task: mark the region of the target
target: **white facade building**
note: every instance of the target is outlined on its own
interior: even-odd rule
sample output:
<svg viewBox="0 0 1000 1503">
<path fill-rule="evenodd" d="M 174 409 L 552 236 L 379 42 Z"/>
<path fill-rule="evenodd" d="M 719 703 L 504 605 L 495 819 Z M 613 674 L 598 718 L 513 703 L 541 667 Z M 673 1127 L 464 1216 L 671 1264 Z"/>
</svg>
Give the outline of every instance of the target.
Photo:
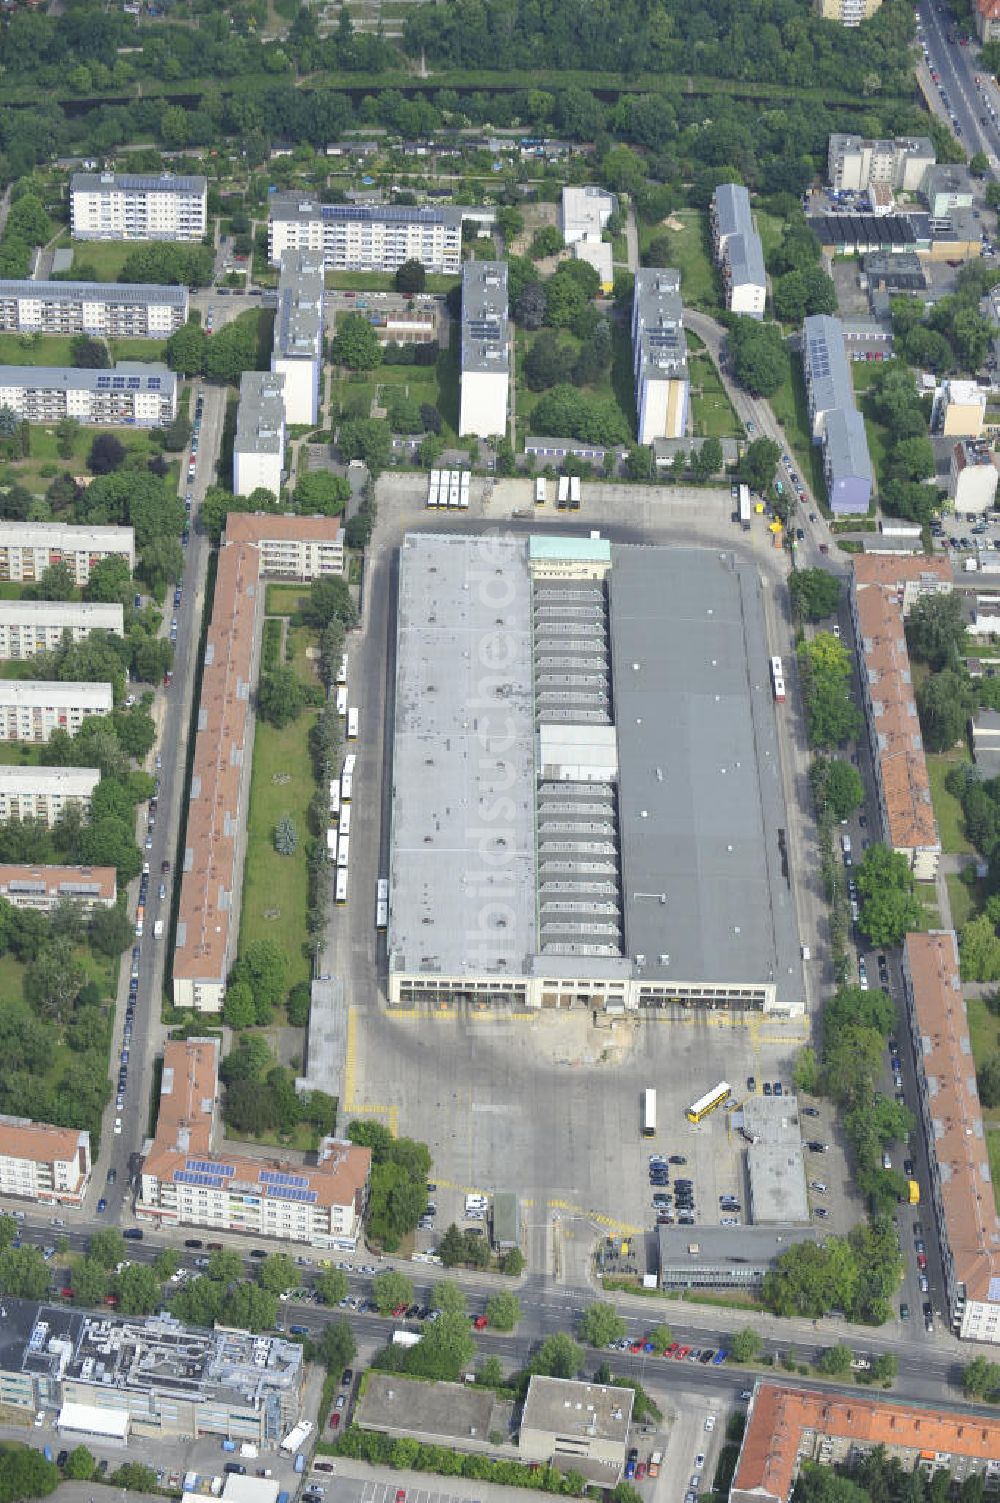
<svg viewBox="0 0 1000 1503">
<path fill-rule="evenodd" d="M 827 181 L 835 191 L 864 193 L 876 186 L 896 191 L 915 192 L 921 188 L 928 169 L 936 164 L 936 152 L 929 138 L 912 137 L 892 139 L 869 139 L 856 134 L 836 132 L 829 136 Z"/>
<path fill-rule="evenodd" d="M 595 236 L 599 240 L 617 206 L 617 201 L 614 195 L 596 186 L 569 186 L 562 189 L 560 213 L 560 228 L 566 245 L 571 246 L 589 236 Z"/>
<path fill-rule="evenodd" d="M 474 260 L 464 263 L 462 274 L 461 387 L 459 434 L 487 438 L 506 434 L 510 368 L 508 328 L 507 264 L 503 262 Z"/>
<path fill-rule="evenodd" d="M 51 827 L 67 807 L 77 806 L 87 812 L 93 791 L 101 779 L 100 771 L 94 768 L 23 766 L 0 766 L 0 821 L 35 818 L 43 820 Z"/>
<path fill-rule="evenodd" d="M 338 518 L 239 513 L 233 512 L 227 516 L 225 538 L 227 543 L 246 542 L 256 547 L 259 553 L 261 573 L 272 577 L 309 581 L 317 578 L 342 575 L 344 571 L 343 535 Z"/>
<path fill-rule="evenodd" d="M 461 264 L 462 224 L 467 219 L 489 228 L 496 220 L 492 209 L 456 206 L 412 207 L 358 204 L 322 204 L 295 191 L 271 195 L 268 229 L 269 261 L 280 266 L 286 250 L 306 250 L 322 253 L 326 270 L 356 270 L 394 272 L 408 260 L 418 260 L 429 272 L 458 275 Z"/>
<path fill-rule="evenodd" d="M 88 1187 L 92 1168 L 89 1133 L 84 1130 L 54 1126 L 6 1115 L 0 1115 L 0 1194 L 45 1204 L 81 1205 Z"/>
<path fill-rule="evenodd" d="M 113 632 L 120 636 L 124 634 L 123 606 L 119 603 L 67 602 L 0 600 L 0 660 L 29 659 L 42 652 L 53 651 L 61 645 L 65 632 L 74 641 L 82 641 L 93 629 Z"/>
<path fill-rule="evenodd" d="M 54 281 L 0 280 L 0 329 L 20 332 L 70 335 L 85 334 L 102 337 L 166 338 L 188 320 L 188 288 L 147 284 L 110 284 Z"/>
<path fill-rule="evenodd" d="M 632 333 L 639 444 L 648 445 L 658 438 L 680 439 L 686 433 L 690 391 L 679 272 L 671 269 L 641 269 L 636 273 L 633 306 Z"/>
<path fill-rule="evenodd" d="M 134 530 L 130 527 L 77 525 L 57 523 L 34 523 L 15 521 L 0 521 L 0 580 L 24 583 L 37 581 L 50 565 L 64 563 L 70 568 L 76 585 L 81 587 L 89 581 L 91 568 L 102 559 L 113 556 L 124 558 L 132 572 L 135 567 Z"/>
<path fill-rule="evenodd" d="M 324 273 L 322 252 L 310 250 L 289 250 L 282 257 L 278 289 L 278 305 L 275 323 L 271 370 L 284 378 L 284 407 L 286 423 L 315 425 L 319 420 L 324 328 Z"/>
<path fill-rule="evenodd" d="M 63 866 L 57 865 L 21 865 L 0 863 L 0 896 L 15 907 L 49 912 L 61 902 L 71 901 L 88 910 L 98 907 L 110 908 L 115 906 L 117 899 L 117 875 L 114 867 Z"/>
<path fill-rule="evenodd" d="M 766 299 L 766 276 L 762 246 L 753 219 L 748 190 L 744 187 L 731 184 L 719 184 L 714 193 L 711 214 L 716 261 L 722 268 L 727 307 L 731 311 L 759 318 L 763 316 Z"/>
<path fill-rule="evenodd" d="M 273 372 L 245 371 L 241 378 L 236 431 L 233 450 L 233 489 L 237 496 L 248 496 L 260 486 L 278 498 L 284 469 L 285 432 L 284 376 Z"/>
<path fill-rule="evenodd" d="M 990 444 L 971 440 L 962 440 L 954 445 L 950 459 L 948 494 L 955 504 L 956 512 L 981 514 L 993 507 L 996 499 L 998 480 L 998 472 Z"/>
<path fill-rule="evenodd" d="M 132 240 L 201 241 L 207 232 L 207 179 L 202 176 L 147 175 L 74 173 L 70 187 L 71 233 L 74 238 L 88 240 Z"/>
<path fill-rule="evenodd" d="M 33 681 L 0 679 L 0 741 L 47 742 L 56 729 L 75 736 L 87 716 L 110 714 L 113 708 L 113 687 L 106 683 L 50 681 Z"/>
<path fill-rule="evenodd" d="M 84 424 L 149 427 L 170 425 L 176 415 L 177 381 L 175 373 L 159 363 L 119 362 L 112 370 L 19 366 L 0 366 L 0 406 L 10 407 L 21 419 L 33 423 L 53 423 L 71 417 Z"/>
</svg>

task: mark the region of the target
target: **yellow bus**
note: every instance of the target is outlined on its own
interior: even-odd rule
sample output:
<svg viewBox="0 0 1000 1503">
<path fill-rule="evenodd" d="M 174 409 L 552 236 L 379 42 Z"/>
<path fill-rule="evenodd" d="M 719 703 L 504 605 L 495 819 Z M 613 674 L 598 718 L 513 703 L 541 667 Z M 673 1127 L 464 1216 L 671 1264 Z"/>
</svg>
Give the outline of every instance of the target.
<svg viewBox="0 0 1000 1503">
<path fill-rule="evenodd" d="M 730 1085 L 726 1082 L 722 1081 L 708 1093 L 688 1107 L 686 1114 L 688 1120 L 695 1124 L 700 1123 L 702 1119 L 726 1101 L 731 1093 Z"/>
</svg>

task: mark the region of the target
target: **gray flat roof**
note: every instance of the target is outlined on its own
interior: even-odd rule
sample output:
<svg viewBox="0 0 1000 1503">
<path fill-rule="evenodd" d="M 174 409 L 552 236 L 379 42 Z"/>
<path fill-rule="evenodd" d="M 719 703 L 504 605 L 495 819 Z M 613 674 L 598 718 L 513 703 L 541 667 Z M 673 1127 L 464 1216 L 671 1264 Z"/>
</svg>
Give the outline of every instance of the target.
<svg viewBox="0 0 1000 1503">
<path fill-rule="evenodd" d="M 521 1419 L 521 1428 L 554 1433 L 562 1437 L 577 1436 L 626 1444 L 635 1395 L 629 1388 L 537 1375 L 530 1379 Z"/>
<path fill-rule="evenodd" d="M 241 453 L 281 453 L 284 440 L 284 376 L 271 372 L 245 371 L 241 378 L 234 450 Z"/>
<path fill-rule="evenodd" d="M 186 308 L 189 290 L 184 286 L 149 284 L 100 283 L 67 281 L 41 281 L 0 279 L 0 299 L 30 299 L 51 302 L 74 302 L 78 301 L 137 305 L 156 303 Z"/>
<path fill-rule="evenodd" d="M 828 413 L 825 420 L 826 454 L 830 460 L 832 479 L 851 478 L 872 479 L 872 468 L 863 415 L 852 407 L 848 409 L 838 408 Z"/>
<path fill-rule="evenodd" d="M 278 307 L 275 321 L 272 359 L 318 359 L 322 356 L 324 275 L 322 251 L 292 250 L 283 254 L 278 285 Z"/>
<path fill-rule="evenodd" d="M 98 173 L 74 173 L 71 182 L 71 191 L 97 192 L 103 190 L 148 191 L 183 193 L 207 193 L 207 178 L 199 175 L 177 176 L 171 174 L 153 175 Z"/>
<path fill-rule="evenodd" d="M 0 366 L 0 387 L 15 386 L 39 390 L 109 390 L 158 391 L 168 396 L 176 386 L 176 374 L 160 363 L 120 362 L 113 370 L 10 365 Z"/>
<path fill-rule="evenodd" d="M 787 825 L 760 579 L 756 569 L 727 553 L 696 549 L 615 545 L 610 579 L 613 675 L 620 773 L 619 792 L 626 945 L 629 957 L 646 956 L 641 975 L 687 981 L 775 983 L 785 1001 L 803 1000 L 803 985 L 792 891 L 783 869 L 782 842 Z"/>
<path fill-rule="evenodd" d="M 680 292 L 680 273 L 673 269 L 648 268 L 637 271 L 635 279 L 633 329 L 637 344 L 635 358 L 637 379 L 684 379 L 687 374 L 687 344 L 683 324 L 683 304 Z"/>
<path fill-rule="evenodd" d="M 508 279 L 506 262 L 477 260 L 464 263 L 462 270 L 462 327 L 461 372 L 503 373 L 509 369 L 509 352 L 507 334 L 508 312 Z"/>
<path fill-rule="evenodd" d="M 452 1437 L 458 1441 L 480 1440 L 483 1448 L 488 1447 L 490 1431 L 499 1430 L 506 1441 L 512 1410 L 511 1403 L 498 1401 L 492 1389 L 462 1383 L 432 1382 L 408 1378 L 401 1374 L 372 1371 L 368 1374 L 363 1398 L 358 1403 L 355 1421 L 364 1429 L 400 1431 L 418 1435 Z"/>
<path fill-rule="evenodd" d="M 809 1224 L 810 1215 L 801 1143 L 788 1142 L 781 1144 L 759 1144 L 747 1150 L 747 1166 L 750 1191 L 750 1214 L 756 1226 Z"/>
<path fill-rule="evenodd" d="M 478 211 L 456 206 L 398 206 L 378 204 L 324 204 L 299 192 L 292 191 L 270 195 L 268 210 L 270 220 L 308 221 L 318 219 L 325 222 L 362 223 L 381 222 L 399 224 L 449 225 L 460 227 L 464 217 L 474 217 Z"/>
<path fill-rule="evenodd" d="M 802 338 L 802 352 L 811 410 L 828 411 L 838 408 L 853 409 L 855 404 L 853 384 L 844 344 L 842 325 L 838 318 L 828 315 L 812 315 L 804 320 Z"/>
<path fill-rule="evenodd" d="M 698 1282 L 697 1273 L 709 1269 L 746 1273 L 753 1269 L 767 1269 L 788 1248 L 801 1242 L 816 1240 L 816 1229 L 811 1227 L 756 1227 L 743 1225 L 737 1228 L 705 1227 L 657 1227 L 661 1277 L 667 1271 L 690 1272 L 693 1282 Z"/>
<path fill-rule="evenodd" d="M 726 253 L 732 282 L 737 285 L 765 285 L 766 277 L 762 246 L 753 220 L 748 190 L 743 186 L 725 183 L 716 186 L 714 197 L 716 223 L 719 234 L 726 242 Z"/>
</svg>

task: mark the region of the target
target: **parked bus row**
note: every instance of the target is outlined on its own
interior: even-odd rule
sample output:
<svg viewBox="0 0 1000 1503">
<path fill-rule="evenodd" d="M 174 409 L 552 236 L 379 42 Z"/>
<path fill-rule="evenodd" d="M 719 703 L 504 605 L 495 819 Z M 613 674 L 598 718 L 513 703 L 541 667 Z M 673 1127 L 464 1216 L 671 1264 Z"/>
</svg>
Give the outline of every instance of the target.
<svg viewBox="0 0 1000 1503">
<path fill-rule="evenodd" d="M 463 470 L 430 470 L 427 503 L 428 508 L 445 508 L 468 509 L 471 479 L 471 471 Z"/>
</svg>

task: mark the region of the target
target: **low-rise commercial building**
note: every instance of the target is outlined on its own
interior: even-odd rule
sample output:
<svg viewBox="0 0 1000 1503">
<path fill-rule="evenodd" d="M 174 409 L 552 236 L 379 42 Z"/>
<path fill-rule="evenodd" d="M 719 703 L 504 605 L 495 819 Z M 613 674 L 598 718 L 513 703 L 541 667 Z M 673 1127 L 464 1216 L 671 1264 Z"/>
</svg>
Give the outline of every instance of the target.
<svg viewBox="0 0 1000 1503">
<path fill-rule="evenodd" d="M 278 306 L 275 320 L 271 370 L 284 378 L 283 394 L 285 423 L 292 425 L 316 425 L 319 415 L 324 333 L 324 279 L 323 256 L 319 250 L 288 250 L 282 257 L 278 288 Z"/>
<path fill-rule="evenodd" d="M 747 188 L 737 185 L 720 183 L 713 195 L 711 218 L 716 263 L 721 266 L 727 307 L 734 312 L 762 318 L 765 308 L 767 284 L 762 245 L 754 223 Z"/>
<path fill-rule="evenodd" d="M 487 438 L 506 434 L 510 370 L 508 322 L 507 266 L 506 262 L 474 260 L 464 263 L 462 271 L 461 378 L 459 435 Z"/>
<path fill-rule="evenodd" d="M 0 741 L 47 742 L 55 730 L 60 730 L 75 736 L 87 716 L 110 714 L 113 708 L 112 685 L 91 682 L 35 681 L 0 679 Z"/>
<path fill-rule="evenodd" d="M 671 269 L 641 269 L 636 273 L 633 303 L 632 338 L 639 443 L 646 445 L 658 438 L 674 439 L 683 437 L 686 431 L 690 402 L 690 386 L 679 272 Z"/>
<path fill-rule="evenodd" d="M 338 518 L 242 513 L 230 513 L 227 518 L 225 535 L 227 543 L 244 542 L 252 544 L 259 552 L 261 572 L 267 576 L 309 582 L 317 578 L 342 575 L 344 571 L 344 552 L 343 535 Z"/>
<path fill-rule="evenodd" d="M 134 570 L 136 561 L 134 531 L 131 527 L 74 525 L 52 522 L 0 521 L 0 580 L 21 583 L 35 583 L 52 564 L 65 564 L 73 574 L 74 584 L 81 587 L 89 582 L 91 567 L 107 557 L 121 557 L 128 563 L 130 571 Z"/>
<path fill-rule="evenodd" d="M 864 257 L 862 264 L 863 272 L 870 298 L 876 293 L 883 292 L 890 294 L 918 295 L 926 291 L 928 286 L 927 275 L 917 254 L 912 251 L 899 252 L 877 251 Z"/>
<path fill-rule="evenodd" d="M 399 1373 L 385 1373 L 372 1370 L 367 1376 L 363 1391 L 356 1403 L 351 1422 L 361 1429 L 414 1439 L 423 1444 L 441 1445 L 456 1450 L 502 1454 L 509 1445 L 511 1458 L 516 1457 L 510 1437 L 513 1406 L 509 1401 L 502 1401 L 492 1389 L 466 1383 L 437 1382 L 408 1378 Z"/>
<path fill-rule="evenodd" d="M 944 436 L 978 438 L 982 436 L 988 393 L 973 380 L 946 380 L 936 395 L 934 418 Z"/>
<path fill-rule="evenodd" d="M 375 308 L 371 314 L 371 322 L 381 345 L 435 344 L 438 338 L 438 321 L 436 311 L 433 305 L 402 308 Z"/>
<path fill-rule="evenodd" d="M 572 246 L 588 237 L 595 237 L 599 241 L 617 207 L 616 196 L 597 186 L 567 186 L 562 189 L 559 226 L 566 246 Z"/>
<path fill-rule="evenodd" d="M 101 777 L 100 770 L 91 768 L 0 765 L 0 822 L 33 818 L 41 820 L 51 827 L 66 809 L 77 806 L 85 815 L 89 809 L 91 796 Z"/>
<path fill-rule="evenodd" d="M 159 363 L 120 362 L 111 370 L 15 365 L 0 366 L 0 406 L 9 407 L 23 421 L 31 423 L 55 423 L 67 417 L 92 425 L 153 427 L 170 425 L 176 415 L 177 381 L 175 373 Z"/>
<path fill-rule="evenodd" d="M 946 1300 L 954 1333 L 963 1339 L 1000 1345 L 1000 1223 L 995 1206 L 991 1171 L 969 1035 L 966 1007 L 962 992 L 957 941 L 953 931 L 906 935 L 903 952 L 904 992 L 916 1063 L 917 1096 L 928 1149 L 930 1196 L 940 1248 Z"/>
<path fill-rule="evenodd" d="M 47 912 L 62 902 L 72 902 L 88 910 L 97 907 L 114 907 L 117 901 L 116 869 L 112 867 L 4 864 L 0 864 L 0 896 L 15 907 Z"/>
<path fill-rule="evenodd" d="M 276 498 L 280 495 L 284 466 L 286 434 L 285 426 L 284 375 L 271 372 L 245 371 L 241 377 L 236 430 L 233 449 L 233 490 L 236 495 L 249 497 L 258 487 L 267 490 Z"/>
<path fill-rule="evenodd" d="M 998 473 L 990 443 L 972 440 L 960 440 L 952 449 L 949 470 L 948 495 L 954 502 L 956 512 L 981 514 L 993 507 L 996 498 Z"/>
<path fill-rule="evenodd" d="M 0 280 L 0 329 L 28 333 L 72 335 L 83 334 L 108 338 L 166 338 L 188 320 L 188 289 L 182 286 L 58 281 Z"/>
<path fill-rule="evenodd" d="M 124 631 L 123 606 L 119 603 L 27 601 L 0 600 L 0 660 L 31 658 L 42 652 L 53 651 L 59 647 L 67 633 L 73 642 L 82 640 L 95 630 L 109 631 L 121 636 Z"/>
<path fill-rule="evenodd" d="M 867 512 L 873 486 L 873 474 L 863 419 L 856 409 L 854 391 L 841 321 L 829 315 L 815 315 L 805 318 L 801 341 L 803 368 L 813 439 L 823 445 L 824 470 L 831 509 L 837 515 Z"/>
<path fill-rule="evenodd" d="M 29 1119 L 0 1114 L 0 1194 L 43 1204 L 81 1205 L 88 1187 L 92 1168 L 89 1131 L 34 1122 Z"/>
<path fill-rule="evenodd" d="M 967 168 L 951 164 L 932 165 L 926 170 L 920 190 L 931 216 L 936 219 L 948 218 L 957 209 L 971 210 L 974 202 L 974 192 L 972 178 Z"/>
<path fill-rule="evenodd" d="M 202 240 L 207 231 L 207 179 L 203 176 L 143 175 L 81 172 L 73 175 L 70 186 L 71 233 L 73 238 L 87 240 L 159 240 L 189 242 Z"/>
<path fill-rule="evenodd" d="M 933 143 L 927 137 L 907 137 L 894 139 L 872 139 L 849 133 L 835 132 L 830 135 L 828 145 L 827 182 L 837 192 L 864 193 L 874 186 L 883 186 L 895 191 L 915 192 L 922 188 L 927 171 L 937 163 Z"/>
<path fill-rule="evenodd" d="M 156 1134 L 142 1167 L 136 1216 L 161 1226 L 194 1225 L 306 1243 L 318 1247 L 354 1250 L 360 1234 L 371 1164 L 371 1151 L 328 1136 L 321 1141 L 316 1165 L 309 1166 L 211 1151 L 218 1087 L 218 1040 L 207 1038 L 168 1042 L 165 1048 Z"/>
<path fill-rule="evenodd" d="M 898 1462 L 906 1475 L 915 1472 L 927 1480 L 939 1469 L 950 1471 L 956 1483 L 978 1474 L 993 1486 L 1000 1477 L 1000 1420 L 956 1408 L 943 1410 L 860 1392 L 845 1394 L 763 1380 L 755 1388 L 729 1494 L 729 1503 L 789 1503 L 801 1465 L 812 1462 L 825 1470 L 850 1469 L 877 1447 L 890 1462 Z"/>
<path fill-rule="evenodd" d="M 856 27 L 876 14 L 881 4 L 881 0 L 817 0 L 818 14 L 822 19 L 832 21 L 847 27 Z"/>
<path fill-rule="evenodd" d="M 408 260 L 419 260 L 429 272 L 458 276 L 461 268 L 462 225 L 467 219 L 489 229 L 495 221 L 495 210 L 466 206 L 430 206 L 410 207 L 376 204 L 324 204 L 293 191 L 273 194 L 269 203 L 268 252 L 271 264 L 280 266 L 287 250 L 306 250 L 322 253 L 324 269 L 394 272 Z"/>
<path fill-rule="evenodd" d="M 708 1226 L 688 1227 L 659 1225 L 656 1229 L 658 1236 L 659 1279 L 661 1287 L 668 1289 L 758 1289 L 781 1255 L 794 1245 L 816 1242 L 816 1230 L 808 1225 L 790 1226 L 743 1226 L 738 1229 Z"/>
<path fill-rule="evenodd" d="M 624 1469 L 634 1396 L 631 1389 L 537 1375 L 531 1376 L 520 1421 L 518 1447 L 525 1460 L 580 1472 L 589 1482 L 613 1488 L 621 1478 Z"/>
</svg>

